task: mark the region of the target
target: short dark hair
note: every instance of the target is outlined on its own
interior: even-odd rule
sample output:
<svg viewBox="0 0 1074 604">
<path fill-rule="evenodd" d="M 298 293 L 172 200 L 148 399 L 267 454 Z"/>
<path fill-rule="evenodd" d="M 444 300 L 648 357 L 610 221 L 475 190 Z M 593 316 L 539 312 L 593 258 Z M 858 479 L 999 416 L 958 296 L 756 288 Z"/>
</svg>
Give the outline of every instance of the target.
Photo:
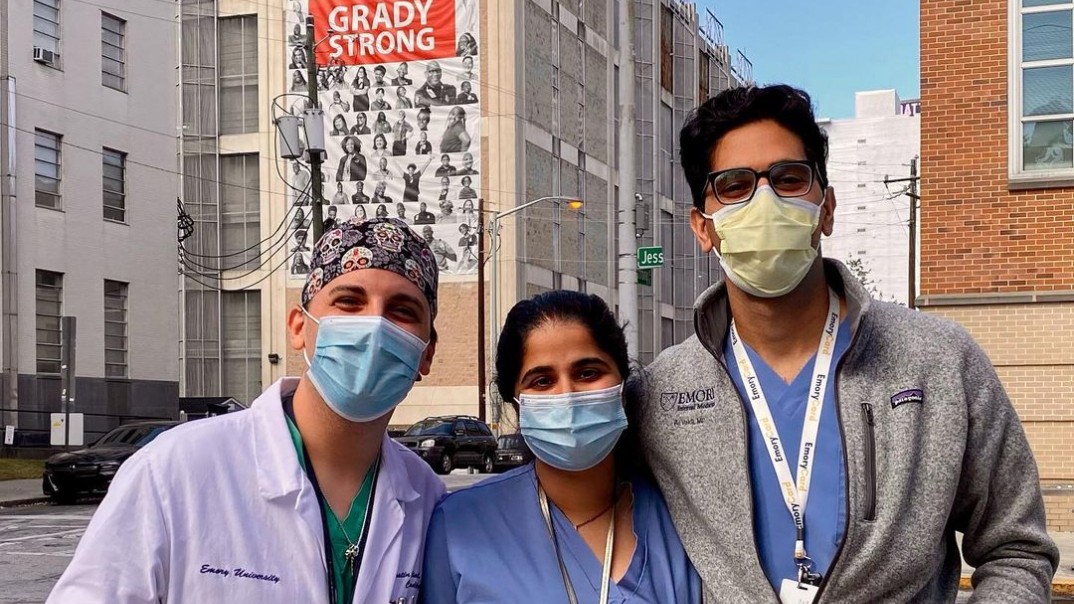
<svg viewBox="0 0 1074 604">
<path fill-rule="evenodd" d="M 826 187 L 828 182 L 826 166 L 828 154 L 828 141 L 826 135 L 817 124 L 810 96 L 805 91 L 786 85 L 740 87 L 726 90 L 711 98 L 689 114 L 680 133 L 681 162 L 686 179 L 690 187 L 695 207 L 703 209 L 712 152 L 721 139 L 729 132 L 737 128 L 764 120 L 771 120 L 793 133 L 802 141 L 807 161 L 813 164 L 819 175 L 820 186 Z"/>
</svg>

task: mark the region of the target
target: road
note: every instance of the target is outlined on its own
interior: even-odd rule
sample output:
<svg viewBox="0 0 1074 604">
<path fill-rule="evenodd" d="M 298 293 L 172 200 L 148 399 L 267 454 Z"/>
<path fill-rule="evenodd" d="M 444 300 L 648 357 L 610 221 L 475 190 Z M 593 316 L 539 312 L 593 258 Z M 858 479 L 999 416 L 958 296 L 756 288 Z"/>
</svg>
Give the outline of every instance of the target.
<svg viewBox="0 0 1074 604">
<path fill-rule="evenodd" d="M 69 506 L 39 505 L 8 509 L 0 508 L 0 604 L 41 604 L 70 561 L 76 547 L 96 507 L 96 502 Z M 479 474 L 468 474 L 462 470 L 456 470 L 452 474 L 442 477 L 449 492 L 464 488 L 486 477 Z"/>
<path fill-rule="evenodd" d="M 96 507 L 96 502 L 69 506 L 40 505 L 6 509 L 0 508 L 0 604 L 41 604 L 69 562 L 78 543 Z M 449 492 L 465 488 L 485 477 L 478 474 L 468 474 L 460 469 L 443 478 Z M 969 593 L 960 593 L 957 602 L 963 604 L 969 601 Z M 1074 601 L 1055 599 L 1057 603 Z"/>
</svg>

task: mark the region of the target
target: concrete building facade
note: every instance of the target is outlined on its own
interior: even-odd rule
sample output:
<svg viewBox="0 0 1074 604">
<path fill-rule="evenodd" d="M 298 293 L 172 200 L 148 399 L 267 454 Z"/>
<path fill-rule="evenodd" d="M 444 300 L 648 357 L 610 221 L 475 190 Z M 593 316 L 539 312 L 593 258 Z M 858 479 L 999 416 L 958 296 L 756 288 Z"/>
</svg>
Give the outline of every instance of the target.
<svg viewBox="0 0 1074 604">
<path fill-rule="evenodd" d="M 77 318 L 75 412 L 175 417 L 178 401 L 176 338 L 178 326 L 175 272 L 173 200 L 177 192 L 175 70 L 177 39 L 174 6 L 146 0 L 104 0 L 90 4 L 65 0 L 4 0 L 0 5 L 0 173 L 2 177 L 2 324 L 3 400 L 4 422 L 28 431 L 48 429 L 48 416 L 37 413 L 60 411 L 60 316 Z M 87 432 L 106 429 L 108 418 L 86 417 Z"/>
<path fill-rule="evenodd" d="M 904 304 L 908 303 L 910 252 L 909 222 L 910 202 L 908 181 L 885 185 L 885 179 L 904 179 L 910 176 L 911 162 L 920 155 L 920 118 L 914 101 L 902 102 L 894 90 L 856 92 L 855 117 L 848 119 L 825 119 L 818 121 L 829 138 L 828 176 L 837 198 L 835 233 L 823 241 L 824 255 L 847 262 L 856 268 L 876 297 Z"/>
<path fill-rule="evenodd" d="M 273 99 L 287 90 L 285 17 L 295 3 L 236 0 L 184 0 L 184 104 L 206 107 L 199 115 L 184 111 L 184 203 L 197 227 L 185 248 L 212 262 L 185 263 L 183 358 L 184 394 L 193 395 L 225 394 L 248 400 L 277 377 L 302 373 L 306 361 L 286 344 L 283 322 L 301 293 L 276 268 L 288 257 L 273 231 L 286 216 L 286 191 L 277 171 L 288 168 L 277 156 L 270 118 Z M 499 278 L 486 284 L 498 291 L 500 321 L 517 300 L 557 287 L 587 291 L 616 304 L 618 253 L 632 253 L 633 242 L 618 242 L 617 140 L 618 2 L 611 0 L 529 0 L 514 2 L 480 1 L 481 194 L 486 212 L 502 212 L 537 198 L 557 195 L 585 200 L 577 213 L 560 202 L 541 203 L 503 220 L 497 247 Z M 733 82 L 750 80 L 748 60 L 725 47 L 720 22 L 710 13 L 700 16 L 692 4 L 671 0 L 634 3 L 638 95 L 637 190 L 642 196 L 638 245 L 664 245 L 668 263 L 639 288 L 640 360 L 648 362 L 663 348 L 691 334 L 690 308 L 696 295 L 718 277 L 715 258 L 698 257 L 688 225 L 689 193 L 678 166 L 678 130 L 688 110 Z M 483 353 L 491 381 L 494 366 L 488 343 L 478 342 L 478 321 L 490 322 L 490 313 L 478 316 L 478 286 L 473 277 L 441 278 L 438 326 L 440 336 L 432 374 L 420 382 L 396 412 L 392 425 L 405 426 L 426 416 L 456 413 L 479 415 L 478 363 Z M 228 264 L 222 256 L 245 249 L 238 241 L 225 246 L 220 193 L 198 183 L 231 184 L 232 178 L 212 173 L 226 156 L 256 154 L 257 187 L 258 224 L 247 214 L 245 242 L 259 251 Z M 257 72 L 248 71 L 250 120 L 239 135 L 223 135 L 220 123 L 202 123 L 195 132 L 187 121 L 204 120 L 208 108 L 223 121 L 222 91 L 225 48 L 247 43 L 226 41 L 228 19 L 243 19 L 257 34 L 244 53 Z M 212 66 L 187 64 L 199 43 Z M 487 410 L 490 423 L 498 422 L 500 407 L 493 398 Z M 204 36 L 214 36 L 218 50 L 212 51 Z"/>
<path fill-rule="evenodd" d="M 1040 468 L 1052 528 L 1071 531 L 1074 523 L 1074 458 L 1074 290 L 1074 120 L 1074 39 L 1071 34 L 1074 9 L 1069 2 L 995 0 L 967 3 L 954 0 L 926 0 L 921 3 L 922 129 L 921 285 L 920 308 L 960 321 L 987 350 L 1022 420 Z"/>
</svg>

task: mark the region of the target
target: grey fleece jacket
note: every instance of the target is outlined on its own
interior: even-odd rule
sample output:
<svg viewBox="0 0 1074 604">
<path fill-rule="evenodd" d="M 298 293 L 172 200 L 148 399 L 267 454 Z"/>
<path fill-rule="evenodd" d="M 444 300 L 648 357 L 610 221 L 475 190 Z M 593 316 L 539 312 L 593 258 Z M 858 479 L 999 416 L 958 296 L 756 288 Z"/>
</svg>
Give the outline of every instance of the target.
<svg viewBox="0 0 1074 604">
<path fill-rule="evenodd" d="M 987 356 L 965 331 L 952 322 L 872 299 L 842 263 L 824 260 L 829 285 L 846 298 L 853 340 L 836 371 L 834 383 L 846 465 L 847 509 L 844 540 L 821 587 L 816 602 L 954 602 L 961 568 L 954 532 L 964 533 L 963 556 L 975 568 L 973 602 L 1033 603 L 1050 601 L 1050 582 L 1058 563 L 1058 551 L 1045 530 L 1045 515 L 1036 465 L 1018 418 Z M 636 421 L 645 455 L 662 489 L 685 548 L 705 583 L 706 602 L 759 604 L 779 601 L 756 555 L 744 404 L 731 380 L 722 351 L 730 320 L 726 289 L 721 282 L 705 292 L 695 304 L 695 337 L 662 353 L 633 384 L 642 398 Z"/>
</svg>

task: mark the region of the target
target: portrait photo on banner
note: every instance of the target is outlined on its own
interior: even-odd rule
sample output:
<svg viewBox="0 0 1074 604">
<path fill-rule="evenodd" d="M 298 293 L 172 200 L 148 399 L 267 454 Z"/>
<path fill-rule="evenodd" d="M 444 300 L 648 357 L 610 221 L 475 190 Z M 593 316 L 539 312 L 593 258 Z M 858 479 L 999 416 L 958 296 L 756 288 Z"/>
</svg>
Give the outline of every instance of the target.
<svg viewBox="0 0 1074 604">
<path fill-rule="evenodd" d="M 480 68 L 479 0 L 295 0 L 285 12 L 288 49 L 286 54 L 291 96 L 286 107 L 299 116 L 310 104 L 301 96 L 308 88 L 305 43 L 306 14 L 315 18 L 318 102 L 324 112 L 326 156 L 322 165 L 324 230 L 353 217 L 394 217 L 404 220 L 431 245 L 442 275 L 477 275 L 478 203 L 481 185 L 479 72 Z M 291 210 L 289 222 L 290 279 L 303 280 L 309 269 L 313 232 L 310 225 L 312 197 L 308 162 L 292 161 L 288 171 Z"/>
</svg>

